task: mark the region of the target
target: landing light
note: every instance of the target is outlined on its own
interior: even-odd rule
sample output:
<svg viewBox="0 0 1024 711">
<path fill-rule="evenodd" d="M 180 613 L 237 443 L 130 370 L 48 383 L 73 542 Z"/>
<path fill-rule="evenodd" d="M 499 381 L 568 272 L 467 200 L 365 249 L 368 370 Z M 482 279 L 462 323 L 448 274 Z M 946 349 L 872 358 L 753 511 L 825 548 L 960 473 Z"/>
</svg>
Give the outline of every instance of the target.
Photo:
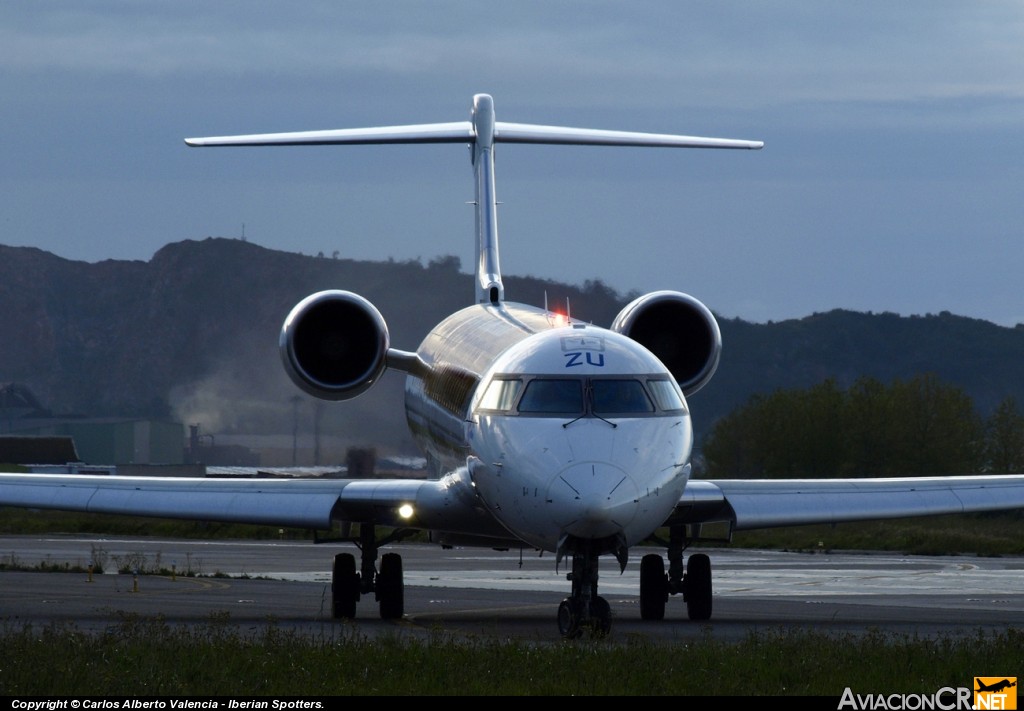
<svg viewBox="0 0 1024 711">
<path fill-rule="evenodd" d="M 408 504 L 404 504 L 398 508 L 398 514 L 402 519 L 407 520 L 412 518 L 414 514 L 414 509 L 412 505 Z"/>
</svg>

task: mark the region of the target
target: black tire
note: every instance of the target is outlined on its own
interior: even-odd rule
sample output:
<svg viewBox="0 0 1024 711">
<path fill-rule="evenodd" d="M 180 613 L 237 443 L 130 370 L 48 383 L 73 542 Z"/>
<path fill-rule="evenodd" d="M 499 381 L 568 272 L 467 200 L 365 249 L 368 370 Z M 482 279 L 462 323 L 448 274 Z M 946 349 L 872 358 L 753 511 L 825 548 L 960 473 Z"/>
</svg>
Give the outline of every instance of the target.
<svg viewBox="0 0 1024 711">
<path fill-rule="evenodd" d="M 335 555 L 332 580 L 332 618 L 337 619 L 351 619 L 356 617 L 356 611 L 357 603 L 360 597 L 360 580 L 356 570 L 355 557 L 348 552 Z"/>
<path fill-rule="evenodd" d="M 609 604 L 604 597 L 597 596 L 592 598 L 590 606 L 591 622 L 593 631 L 596 636 L 603 637 L 609 633 L 611 628 L 611 609 Z"/>
<path fill-rule="evenodd" d="M 640 583 L 640 597 L 641 619 L 646 620 L 664 620 L 665 608 L 668 597 L 668 582 L 665 572 L 664 561 L 661 555 L 655 554 L 647 554 L 641 560 Z"/>
<path fill-rule="evenodd" d="M 376 593 L 379 604 L 381 618 L 387 620 L 400 619 L 404 613 L 404 585 L 402 565 L 402 560 L 400 554 L 390 553 L 382 556 L 381 567 L 376 579 Z"/>
<path fill-rule="evenodd" d="M 711 618 L 712 612 L 712 580 L 710 558 L 704 554 L 695 554 L 690 556 L 687 562 L 687 570 L 685 584 L 685 597 L 689 619 L 695 621 L 705 621 Z"/>
<path fill-rule="evenodd" d="M 580 625 L 580 616 L 573 602 L 570 598 L 566 598 L 559 604 L 557 619 L 559 630 L 563 637 L 567 639 L 574 639 L 579 637 L 582 633 L 582 629 Z"/>
</svg>

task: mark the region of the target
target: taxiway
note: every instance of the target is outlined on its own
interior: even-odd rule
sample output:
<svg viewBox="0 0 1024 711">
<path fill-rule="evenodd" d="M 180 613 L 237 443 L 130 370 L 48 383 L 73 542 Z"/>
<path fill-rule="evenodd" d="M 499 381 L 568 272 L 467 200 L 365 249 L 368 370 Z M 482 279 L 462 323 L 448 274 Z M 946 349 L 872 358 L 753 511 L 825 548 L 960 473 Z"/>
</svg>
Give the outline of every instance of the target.
<svg viewBox="0 0 1024 711">
<path fill-rule="evenodd" d="M 270 624 L 316 634 L 449 633 L 558 640 L 554 611 L 570 586 L 550 555 L 470 549 L 445 550 L 432 545 L 406 545 L 387 548 L 403 555 L 406 584 L 405 618 L 397 622 L 380 621 L 372 594 L 360 602 L 355 621 L 337 622 L 330 619 L 330 564 L 339 547 L 302 541 L 214 541 L 52 536 L 0 536 L 0 563 L 17 568 L 80 566 L 100 559 L 107 573 L 91 576 L 77 572 L 40 573 L 9 570 L 0 572 L 0 621 L 7 625 L 65 623 L 88 629 L 103 630 L 130 616 L 160 616 L 170 624 L 197 624 L 228 620 L 248 629 Z M 613 634 L 624 639 L 637 635 L 662 641 L 698 638 L 741 639 L 754 630 L 801 628 L 839 634 L 873 631 L 924 636 L 972 634 L 1024 627 L 1024 558 L 925 557 L 878 553 L 794 553 L 724 549 L 710 549 L 715 578 L 714 613 L 710 623 L 693 623 L 687 620 L 685 603 L 677 596 L 669 600 L 664 622 L 641 622 L 638 601 L 640 548 L 621 576 L 612 558 L 602 561 L 601 592 L 613 609 Z M 174 569 L 176 576 L 149 572 Z M 119 568 L 139 573 L 112 573 Z"/>
</svg>

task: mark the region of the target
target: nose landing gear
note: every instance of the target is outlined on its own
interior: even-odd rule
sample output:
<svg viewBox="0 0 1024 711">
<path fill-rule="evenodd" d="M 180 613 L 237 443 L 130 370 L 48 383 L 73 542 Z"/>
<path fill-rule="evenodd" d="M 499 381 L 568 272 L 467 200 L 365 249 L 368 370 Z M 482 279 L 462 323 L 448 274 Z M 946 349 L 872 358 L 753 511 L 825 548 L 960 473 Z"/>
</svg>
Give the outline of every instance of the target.
<svg viewBox="0 0 1024 711">
<path fill-rule="evenodd" d="M 572 571 L 567 577 L 572 583 L 572 591 L 570 597 L 565 598 L 559 605 L 557 619 L 559 630 L 563 637 L 570 639 L 579 638 L 587 628 L 596 636 L 606 636 L 611 628 L 611 608 L 607 601 L 597 593 L 599 558 L 590 545 L 585 545 L 582 550 L 575 551 L 572 555 Z"/>
</svg>

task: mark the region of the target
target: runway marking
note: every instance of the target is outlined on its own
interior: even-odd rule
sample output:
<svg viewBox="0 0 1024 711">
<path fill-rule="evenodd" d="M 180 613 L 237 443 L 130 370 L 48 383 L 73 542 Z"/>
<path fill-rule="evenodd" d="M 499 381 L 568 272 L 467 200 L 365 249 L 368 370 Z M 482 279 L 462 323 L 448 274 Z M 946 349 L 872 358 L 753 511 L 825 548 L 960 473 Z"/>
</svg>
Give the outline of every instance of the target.
<svg viewBox="0 0 1024 711">
<path fill-rule="evenodd" d="M 156 575 L 139 575 L 139 588 L 137 592 L 132 591 L 133 582 L 128 575 L 116 575 L 114 582 L 115 592 L 139 596 L 149 596 L 191 594 L 215 590 L 225 590 L 231 588 L 231 582 L 198 577 L 186 577 L 180 576 L 173 580 L 170 576 Z M 75 597 L 91 597 L 91 590 L 103 593 L 103 587 L 97 589 L 89 588 L 84 588 L 81 595 Z M 157 588 L 147 587 L 147 584 L 160 581 L 161 585 Z M 170 587 L 165 587 L 162 583 L 170 583 Z M 122 589 L 122 582 L 127 586 Z"/>
<path fill-rule="evenodd" d="M 443 618 L 447 619 L 453 616 L 471 617 L 489 617 L 509 613 L 539 611 L 546 615 L 550 615 L 552 609 L 549 603 L 512 606 L 467 608 L 459 609 L 448 609 L 441 611 L 418 612 L 413 614 L 408 614 L 402 619 L 412 622 L 423 619 Z"/>
</svg>

